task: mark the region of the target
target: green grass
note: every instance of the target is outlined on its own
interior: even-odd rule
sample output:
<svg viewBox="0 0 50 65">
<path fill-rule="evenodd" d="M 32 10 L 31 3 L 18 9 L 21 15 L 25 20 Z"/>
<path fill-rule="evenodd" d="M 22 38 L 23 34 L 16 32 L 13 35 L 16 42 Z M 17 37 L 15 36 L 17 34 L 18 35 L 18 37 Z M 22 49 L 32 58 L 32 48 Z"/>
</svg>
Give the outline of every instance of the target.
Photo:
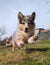
<svg viewBox="0 0 50 65">
<path fill-rule="evenodd" d="M 5 47 L 0 45 L 0 65 L 50 65 L 50 41 L 48 40 L 49 41 L 45 40 L 43 41 L 39 41 L 38 43 L 34 44 L 29 44 L 24 47 L 21 49 L 19 50 L 16 46 L 15 51 L 12 51 L 12 47 Z"/>
</svg>

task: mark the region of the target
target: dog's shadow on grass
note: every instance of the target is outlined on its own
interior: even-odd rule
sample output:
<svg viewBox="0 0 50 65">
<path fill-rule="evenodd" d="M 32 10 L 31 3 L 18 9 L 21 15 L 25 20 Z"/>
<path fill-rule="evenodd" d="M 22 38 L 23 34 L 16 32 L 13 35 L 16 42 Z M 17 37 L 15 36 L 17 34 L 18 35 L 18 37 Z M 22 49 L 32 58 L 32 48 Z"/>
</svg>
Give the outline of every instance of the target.
<svg viewBox="0 0 50 65">
<path fill-rule="evenodd" d="M 26 53 L 31 53 L 35 51 L 43 52 L 47 52 L 45 51 L 50 50 L 50 48 L 27 48 L 25 49 Z"/>
</svg>

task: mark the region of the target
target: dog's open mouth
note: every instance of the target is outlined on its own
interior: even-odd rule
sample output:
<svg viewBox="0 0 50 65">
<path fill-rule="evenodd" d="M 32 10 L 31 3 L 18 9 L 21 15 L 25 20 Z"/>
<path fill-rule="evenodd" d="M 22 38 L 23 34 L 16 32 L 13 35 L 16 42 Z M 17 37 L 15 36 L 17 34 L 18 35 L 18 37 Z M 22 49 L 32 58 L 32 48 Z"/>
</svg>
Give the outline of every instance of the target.
<svg viewBox="0 0 50 65">
<path fill-rule="evenodd" d="M 28 28 L 25 28 L 25 32 L 27 33 L 28 32 Z"/>
</svg>

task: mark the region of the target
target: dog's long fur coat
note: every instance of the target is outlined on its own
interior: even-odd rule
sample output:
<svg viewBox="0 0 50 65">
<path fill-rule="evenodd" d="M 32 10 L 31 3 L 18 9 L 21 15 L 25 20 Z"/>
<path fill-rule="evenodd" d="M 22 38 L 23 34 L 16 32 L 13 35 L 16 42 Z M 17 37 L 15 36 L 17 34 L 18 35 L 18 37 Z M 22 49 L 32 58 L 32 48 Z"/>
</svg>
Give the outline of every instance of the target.
<svg viewBox="0 0 50 65">
<path fill-rule="evenodd" d="M 18 25 L 17 31 L 13 34 L 12 38 L 11 43 L 13 46 L 13 51 L 16 43 L 19 48 L 23 47 L 26 42 L 31 43 L 32 43 L 37 40 L 38 36 L 39 30 L 35 30 L 35 24 L 34 20 L 35 20 L 36 13 L 34 12 L 29 16 L 24 16 L 20 11 L 18 14 L 18 22 L 19 20 L 17 27 Z"/>
</svg>

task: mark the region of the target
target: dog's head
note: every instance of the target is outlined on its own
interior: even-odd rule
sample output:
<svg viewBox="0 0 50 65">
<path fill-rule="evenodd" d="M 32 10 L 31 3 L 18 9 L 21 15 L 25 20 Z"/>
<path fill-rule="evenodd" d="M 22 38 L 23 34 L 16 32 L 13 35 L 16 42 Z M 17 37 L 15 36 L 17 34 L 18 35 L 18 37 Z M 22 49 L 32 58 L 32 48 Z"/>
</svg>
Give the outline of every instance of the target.
<svg viewBox="0 0 50 65">
<path fill-rule="evenodd" d="M 35 22 L 34 24 L 35 17 L 36 15 L 34 11 L 30 16 L 24 16 L 20 11 L 18 14 L 19 26 L 20 30 L 25 31 L 23 32 L 27 33 L 31 31 L 35 28 Z"/>
</svg>

